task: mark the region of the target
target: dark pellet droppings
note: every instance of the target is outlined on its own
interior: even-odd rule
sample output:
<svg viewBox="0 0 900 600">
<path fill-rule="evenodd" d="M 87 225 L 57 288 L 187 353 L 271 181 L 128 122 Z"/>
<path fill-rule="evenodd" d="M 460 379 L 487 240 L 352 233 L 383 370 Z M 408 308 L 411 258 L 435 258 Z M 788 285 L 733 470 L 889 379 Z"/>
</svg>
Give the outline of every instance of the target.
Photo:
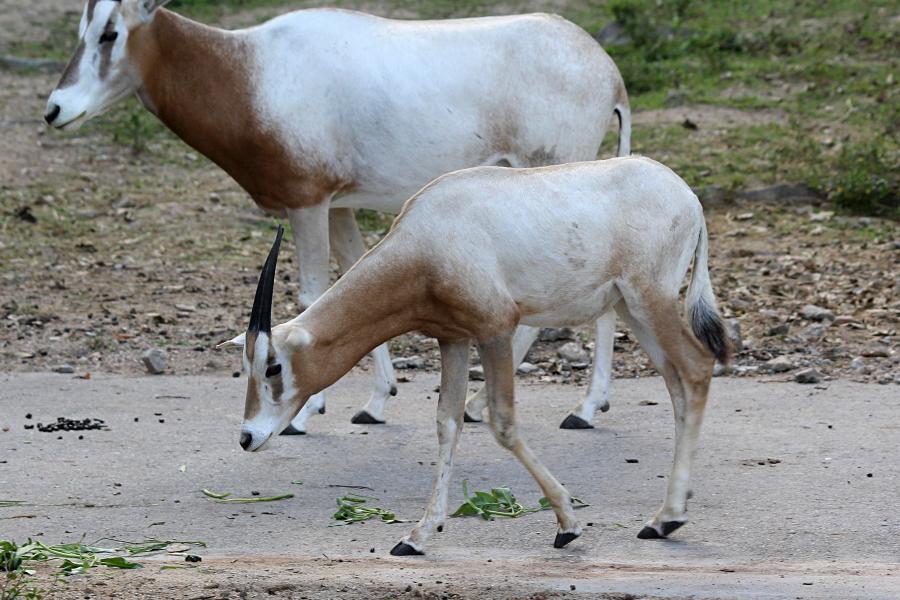
<svg viewBox="0 0 900 600">
<path fill-rule="evenodd" d="M 185 560 L 186 562 L 197 563 L 202 561 L 202 558 L 198 556 L 189 554 L 185 556 Z"/>
</svg>

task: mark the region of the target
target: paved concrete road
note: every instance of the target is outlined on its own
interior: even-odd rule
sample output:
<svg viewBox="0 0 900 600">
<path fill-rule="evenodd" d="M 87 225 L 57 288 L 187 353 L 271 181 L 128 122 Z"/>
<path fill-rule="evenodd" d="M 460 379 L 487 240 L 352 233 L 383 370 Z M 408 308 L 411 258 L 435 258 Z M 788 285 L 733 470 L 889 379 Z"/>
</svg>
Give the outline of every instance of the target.
<svg viewBox="0 0 900 600">
<path fill-rule="evenodd" d="M 767 598 L 900 598 L 900 398 L 896 387 L 833 382 L 820 386 L 735 379 L 715 379 L 695 470 L 689 524 L 668 541 L 641 541 L 634 536 L 661 502 L 672 455 L 672 413 L 660 378 L 615 381 L 611 411 L 597 418 L 602 426 L 590 431 L 561 431 L 556 426 L 583 390 L 571 386 L 519 385 L 519 407 L 525 438 L 572 492 L 592 505 L 579 511 L 586 533 L 563 551 L 551 548 L 556 524 L 548 511 L 505 522 L 455 518 L 431 542 L 426 557 L 398 559 L 386 555 L 409 525 L 376 523 L 328 528 L 336 497 L 357 486 L 403 518 L 418 519 L 429 494 L 436 449 L 433 420 L 437 374 L 417 374 L 390 405 L 386 426 L 353 426 L 348 420 L 368 396 L 369 376 L 354 373 L 332 390 L 326 415 L 311 422 L 312 436 L 278 439 L 267 451 L 248 455 L 237 446 L 245 379 L 160 377 L 130 379 L 95 375 L 90 381 L 49 374 L 3 374 L 0 382 L 0 451 L 0 499 L 26 499 L 28 505 L 0 509 L 0 539 L 35 537 L 48 543 L 105 537 L 132 540 L 150 537 L 205 540 L 203 590 L 223 580 L 244 581 L 243 597 L 292 590 L 287 597 L 393 597 L 405 589 L 442 591 L 453 583 L 456 597 L 499 597 L 548 591 L 562 597 L 595 597 L 614 592 L 656 597 Z M 466 425 L 450 500 L 458 505 L 464 477 L 475 490 L 506 484 L 529 506 L 541 495 L 524 469 L 496 445 L 485 425 Z M 185 572 L 117 572 L 105 588 L 79 588 L 91 597 L 105 597 L 112 588 L 169 577 L 171 597 L 215 597 L 189 594 Z M 23 429 L 26 423 L 55 421 L 57 416 L 105 419 L 109 430 L 55 434 Z M 200 494 L 201 487 L 243 495 L 295 492 L 292 500 L 254 505 L 215 504 Z"/>
</svg>

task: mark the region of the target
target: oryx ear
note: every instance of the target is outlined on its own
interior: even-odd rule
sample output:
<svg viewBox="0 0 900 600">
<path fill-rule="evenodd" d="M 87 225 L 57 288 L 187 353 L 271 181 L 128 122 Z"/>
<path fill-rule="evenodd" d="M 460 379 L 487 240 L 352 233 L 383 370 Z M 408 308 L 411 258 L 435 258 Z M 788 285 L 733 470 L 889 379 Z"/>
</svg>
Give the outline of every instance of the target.
<svg viewBox="0 0 900 600">
<path fill-rule="evenodd" d="M 243 333 L 230 340 L 221 343 L 216 346 L 217 349 L 223 348 L 227 348 L 236 347 L 242 348 L 245 346 L 246 334 L 247 333 Z"/>
<path fill-rule="evenodd" d="M 166 4 L 171 0 L 138 0 L 141 11 L 145 17 L 149 17 L 159 8 Z"/>
<path fill-rule="evenodd" d="M 308 330 L 299 326 L 293 326 L 284 340 L 289 348 L 294 349 L 301 347 L 307 347 L 313 342 L 313 337 Z"/>
</svg>

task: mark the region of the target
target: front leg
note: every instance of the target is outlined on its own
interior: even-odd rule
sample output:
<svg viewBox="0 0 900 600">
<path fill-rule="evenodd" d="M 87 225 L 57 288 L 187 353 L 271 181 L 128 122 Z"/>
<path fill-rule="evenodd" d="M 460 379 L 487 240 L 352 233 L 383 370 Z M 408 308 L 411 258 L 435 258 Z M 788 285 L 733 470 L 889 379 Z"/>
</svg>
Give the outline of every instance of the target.
<svg viewBox="0 0 900 600">
<path fill-rule="evenodd" d="M 350 421 L 356 424 L 383 424 L 385 403 L 389 397 L 397 394 L 397 383 L 387 344 L 378 345 L 371 353 L 374 365 L 375 387 L 367 404 Z M 352 209 L 348 208 L 331 209 L 330 218 L 330 237 L 334 254 L 342 272 L 348 271 L 365 252 L 364 243 Z"/>
<path fill-rule="evenodd" d="M 299 303 L 301 311 L 306 309 L 327 290 L 330 282 L 330 271 L 329 264 L 330 250 L 328 233 L 329 229 L 329 198 L 319 204 L 299 209 L 291 209 L 287 211 L 297 255 L 299 271 Z M 321 392 L 310 399 L 281 435 L 302 435 L 306 433 L 306 422 L 310 415 L 325 413 L 325 393 Z"/>
<path fill-rule="evenodd" d="M 441 530 L 446 517 L 449 487 L 454 454 L 462 427 L 468 368 L 468 353 L 469 341 L 439 341 L 442 361 L 441 384 L 437 410 L 437 429 L 439 448 L 437 475 L 430 501 L 423 517 L 409 535 L 396 545 L 390 553 L 395 556 L 423 554 L 426 541 L 436 530 Z"/>
</svg>

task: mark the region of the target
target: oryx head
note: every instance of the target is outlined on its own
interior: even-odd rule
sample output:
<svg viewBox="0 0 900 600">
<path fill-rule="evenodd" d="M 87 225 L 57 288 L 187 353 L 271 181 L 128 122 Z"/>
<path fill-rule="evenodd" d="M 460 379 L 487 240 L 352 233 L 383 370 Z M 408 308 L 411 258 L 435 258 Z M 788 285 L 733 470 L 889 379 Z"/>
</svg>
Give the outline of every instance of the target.
<svg viewBox="0 0 900 600">
<path fill-rule="evenodd" d="M 49 99 L 44 117 L 48 124 L 59 129 L 74 129 L 88 119 L 100 114 L 118 101 L 136 92 L 141 85 L 138 67 L 129 55 L 129 38 L 153 19 L 157 9 L 170 0 L 87 0 L 81 18 L 78 45 Z"/>
<path fill-rule="evenodd" d="M 240 444 L 247 452 L 261 449 L 271 436 L 284 430 L 310 397 L 299 389 L 298 379 L 296 356 L 312 341 L 308 332 L 290 322 L 271 328 L 271 314 L 277 258 L 283 233 L 283 227 L 279 226 L 276 238 L 261 272 L 255 296 L 247 332 L 226 343 L 243 347 L 243 367 L 248 376 L 244 417 L 241 429 Z"/>
</svg>

